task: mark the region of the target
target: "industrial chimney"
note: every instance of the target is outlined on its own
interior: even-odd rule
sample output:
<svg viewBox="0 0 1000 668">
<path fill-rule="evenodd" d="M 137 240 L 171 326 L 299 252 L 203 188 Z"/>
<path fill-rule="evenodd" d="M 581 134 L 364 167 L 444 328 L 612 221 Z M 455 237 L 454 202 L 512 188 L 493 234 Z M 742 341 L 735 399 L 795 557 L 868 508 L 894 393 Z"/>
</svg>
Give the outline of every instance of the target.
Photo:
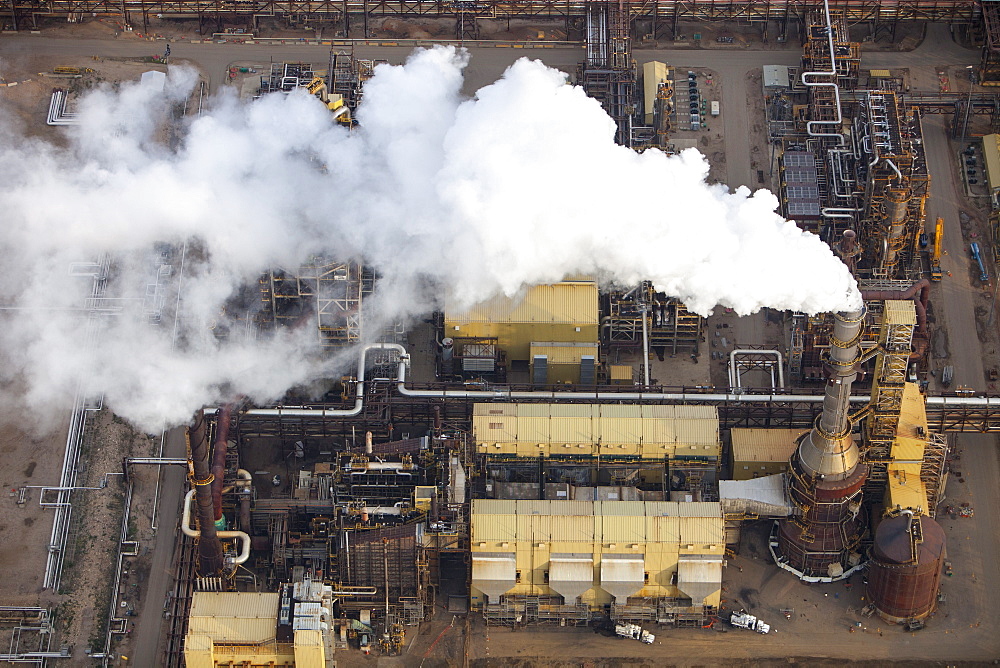
<svg viewBox="0 0 1000 668">
<path fill-rule="evenodd" d="M 799 510 L 799 516 L 779 520 L 776 542 L 772 540 L 772 552 L 778 565 L 809 581 L 832 581 L 846 576 L 861 560 L 856 549 L 864 526 L 858 516 L 861 505 L 861 490 L 868 473 L 867 465 L 860 461 L 860 453 L 852 435 L 853 425 L 849 416 L 849 401 L 860 358 L 860 342 L 865 311 L 863 307 L 859 311 L 837 313 L 825 367 L 828 375 L 822 413 L 817 419 L 812 430 L 801 438 L 796 452 L 790 460 L 789 493 Z"/>
</svg>

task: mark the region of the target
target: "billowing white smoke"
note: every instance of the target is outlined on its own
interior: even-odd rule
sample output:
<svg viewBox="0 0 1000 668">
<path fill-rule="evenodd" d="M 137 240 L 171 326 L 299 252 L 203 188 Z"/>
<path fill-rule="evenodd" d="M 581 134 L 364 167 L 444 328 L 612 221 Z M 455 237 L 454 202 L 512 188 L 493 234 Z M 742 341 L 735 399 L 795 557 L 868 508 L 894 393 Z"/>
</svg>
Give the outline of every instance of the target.
<svg viewBox="0 0 1000 668">
<path fill-rule="evenodd" d="M 719 303 L 747 315 L 765 306 L 813 313 L 856 307 L 860 299 L 851 275 L 820 240 L 777 216 L 773 194 L 706 184 L 708 164 L 694 149 L 671 159 L 654 150 L 639 154 L 613 144 L 613 122 L 560 72 L 523 58 L 496 82 L 464 101 L 459 94 L 466 54 L 447 47 L 415 52 L 404 66 L 380 66 L 366 87 L 359 128 L 350 132 L 330 122 L 329 112 L 304 92 L 244 104 L 227 95 L 214 100 L 213 109 L 179 131 L 166 119 L 196 83 L 192 72 L 172 68 L 165 96 L 132 84 L 91 94 L 81 105 L 82 124 L 71 129 L 69 148 L 18 138 L 9 128 L 0 130 L 3 283 L 2 326 L 7 378 L 17 378 L 27 404 L 64 404 L 81 382 L 85 391 L 102 392 L 115 411 L 150 431 L 186 421 L 197 407 L 243 393 L 260 402 L 280 397 L 288 388 L 336 373 L 338 361 L 319 355 L 311 325 L 254 340 L 242 335 L 217 338 L 219 329 L 242 327 L 233 306 L 257 308 L 256 279 L 270 266 L 294 268 L 312 254 L 362 258 L 382 276 L 370 318 L 402 319 L 431 311 L 446 292 L 454 303 L 467 304 L 575 273 L 590 273 L 624 285 L 646 278 L 703 314 Z M 103 257 L 113 259 L 103 310 L 96 317 L 82 315 L 94 285 L 84 264 Z M 150 295 L 157 265 L 183 263 L 181 291 Z M 156 307 L 167 316 L 158 325 L 147 322 Z"/>
</svg>

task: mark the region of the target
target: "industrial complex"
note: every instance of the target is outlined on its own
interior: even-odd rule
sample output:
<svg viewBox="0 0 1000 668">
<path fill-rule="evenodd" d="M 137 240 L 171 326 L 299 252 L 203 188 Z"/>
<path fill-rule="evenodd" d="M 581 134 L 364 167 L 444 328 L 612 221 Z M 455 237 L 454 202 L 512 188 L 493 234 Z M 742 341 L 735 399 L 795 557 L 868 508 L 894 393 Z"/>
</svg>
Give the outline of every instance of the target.
<svg viewBox="0 0 1000 668">
<path fill-rule="evenodd" d="M 258 403 L 235 391 L 197 410 L 186 425 L 128 443 L 106 440 L 107 429 L 125 429 L 98 397 L 79 389 L 49 480 L 21 461 L 0 476 L 11 494 L 0 535 L 12 542 L 27 511 L 45 520 L 35 589 L 0 593 L 0 662 L 58 665 L 217 666 L 498 665 L 517 657 L 534 665 L 597 664 L 732 665 L 733 660 L 875 659 L 972 665 L 1000 657 L 990 588 L 1000 584 L 1000 570 L 987 550 L 997 546 L 997 432 L 1000 428 L 997 292 L 1000 251 L 1000 2 L 989 0 L 686 2 L 189 2 L 11 1 L 0 8 L 0 64 L 61 21 L 107 20 L 118 34 L 146 33 L 137 46 L 163 51 L 157 32 L 197 24 L 199 38 L 169 43 L 193 62 L 227 48 L 226 70 L 208 74 L 180 115 L 199 115 L 209 87 L 229 86 L 247 102 L 304 88 L 346 133 L 362 123 L 365 86 L 383 62 L 398 62 L 410 49 L 440 41 L 496 53 L 532 47 L 531 56 L 554 60 L 614 121 L 615 143 L 638 152 L 702 149 L 722 185 L 772 189 L 782 216 L 821 239 L 857 280 L 863 304 L 852 310 L 817 314 L 767 309 L 743 318 L 723 307 L 704 317 L 647 278 L 626 286 L 579 274 L 473 304 L 443 297 L 439 309 L 393 323 L 371 316 L 383 276 L 363 258 L 328 249 L 263 272 L 231 297 L 208 331 L 221 344 L 304 335 L 330 373 L 320 389 L 296 387 L 277 403 Z M 31 107 L 41 130 L 76 124 L 77 81 L 102 67 L 97 41 L 84 46 L 94 68 L 67 68 Z M 173 318 L 165 295 L 183 291 L 184 248 L 159 246 L 142 316 L 151 327 Z M 121 258 L 106 256 L 89 268 L 92 314 L 121 296 L 105 292 Z M 413 39 L 382 36 L 387 21 L 441 25 L 447 34 Z M 739 75 L 749 99 L 733 98 L 724 59 L 736 64 L 752 50 L 756 60 Z M 93 553 L 86 514 L 98 507 L 109 538 Z M 486 34 L 510 23 L 533 27 L 531 40 Z M 62 605 L 77 587 L 90 587 L 91 610 Z M 306 41 L 264 31 L 277 23 L 310 35 Z M 96 578 L 73 575 L 89 559 L 105 570 Z M 955 47 L 940 57 L 928 50 L 944 38 Z M 604 187 L 599 164 L 583 190 Z"/>
</svg>

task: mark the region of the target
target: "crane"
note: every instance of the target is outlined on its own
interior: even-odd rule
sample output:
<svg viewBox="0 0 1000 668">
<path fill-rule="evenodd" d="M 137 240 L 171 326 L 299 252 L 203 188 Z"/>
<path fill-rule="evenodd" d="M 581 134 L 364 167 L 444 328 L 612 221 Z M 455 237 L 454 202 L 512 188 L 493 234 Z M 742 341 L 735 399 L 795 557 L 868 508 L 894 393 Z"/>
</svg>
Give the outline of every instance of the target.
<svg viewBox="0 0 1000 668">
<path fill-rule="evenodd" d="M 943 227 L 944 223 L 943 218 L 938 217 L 936 221 L 934 238 L 932 252 L 930 260 L 930 280 L 936 282 L 942 280 L 942 271 L 940 262 L 943 240 Z"/>
</svg>

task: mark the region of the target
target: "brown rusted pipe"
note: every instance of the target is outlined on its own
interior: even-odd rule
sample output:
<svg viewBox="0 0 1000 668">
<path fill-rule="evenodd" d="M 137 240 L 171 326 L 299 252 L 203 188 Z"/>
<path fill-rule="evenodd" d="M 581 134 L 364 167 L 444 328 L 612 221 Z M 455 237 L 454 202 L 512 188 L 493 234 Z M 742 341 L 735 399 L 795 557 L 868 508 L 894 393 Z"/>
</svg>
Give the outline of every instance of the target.
<svg viewBox="0 0 1000 668">
<path fill-rule="evenodd" d="M 222 519 L 222 495 L 226 464 L 227 445 L 232 411 L 232 404 L 225 404 L 220 410 L 217 418 L 216 429 L 216 436 L 214 445 L 212 465 L 212 473 L 214 477 L 211 487 L 214 510 L 214 519 L 217 521 Z"/>
<path fill-rule="evenodd" d="M 206 425 L 203 412 L 199 411 L 195 416 L 194 424 L 188 428 L 188 436 L 192 466 L 192 485 L 194 486 L 200 535 L 198 539 L 198 574 L 203 577 L 215 575 L 222 571 L 224 558 L 222 546 L 216 531 L 212 494 L 211 489 L 212 481 Z"/>
<path fill-rule="evenodd" d="M 905 290 L 898 291 L 888 290 L 874 290 L 862 291 L 862 296 L 865 301 L 888 300 L 913 300 L 917 318 L 917 328 L 913 343 L 914 349 L 909 360 L 916 360 L 923 357 L 928 345 L 929 333 L 927 329 L 927 314 L 926 310 L 930 292 L 931 282 L 927 279 L 921 279 Z"/>
</svg>

